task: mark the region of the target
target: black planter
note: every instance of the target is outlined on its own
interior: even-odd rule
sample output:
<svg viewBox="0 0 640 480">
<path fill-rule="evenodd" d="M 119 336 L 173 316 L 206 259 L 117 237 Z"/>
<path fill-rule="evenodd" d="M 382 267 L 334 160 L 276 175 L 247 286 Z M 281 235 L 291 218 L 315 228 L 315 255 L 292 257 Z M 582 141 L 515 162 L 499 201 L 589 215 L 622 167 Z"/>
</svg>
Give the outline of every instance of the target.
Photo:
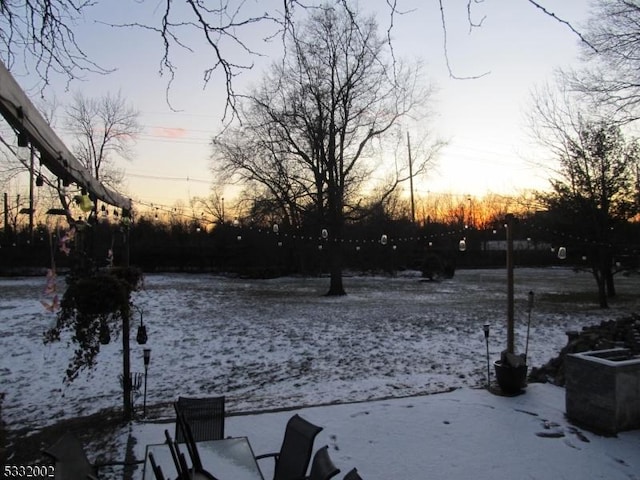
<svg viewBox="0 0 640 480">
<path fill-rule="evenodd" d="M 498 384 L 503 393 L 511 395 L 519 393 L 526 385 L 526 380 L 528 368 L 526 364 L 520 365 L 515 367 L 511 365 L 503 363 L 501 360 L 496 360 L 494 364 L 495 371 Z"/>
</svg>

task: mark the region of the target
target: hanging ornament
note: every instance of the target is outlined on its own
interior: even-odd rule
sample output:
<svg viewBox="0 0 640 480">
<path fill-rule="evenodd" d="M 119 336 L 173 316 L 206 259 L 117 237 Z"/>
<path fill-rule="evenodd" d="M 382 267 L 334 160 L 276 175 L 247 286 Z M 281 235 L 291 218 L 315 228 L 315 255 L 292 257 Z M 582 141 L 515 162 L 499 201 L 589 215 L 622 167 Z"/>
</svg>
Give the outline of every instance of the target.
<svg viewBox="0 0 640 480">
<path fill-rule="evenodd" d="M 141 323 L 138 329 L 136 337 L 136 340 L 138 344 L 143 345 L 147 343 L 148 337 L 146 327 L 142 322 L 141 318 Z"/>
<path fill-rule="evenodd" d="M 88 212 L 92 210 L 94 206 L 94 205 L 89 196 L 87 195 L 82 195 L 81 198 L 79 205 L 81 210 L 84 212 Z"/>
<path fill-rule="evenodd" d="M 566 247 L 560 247 L 558 248 L 557 257 L 561 260 L 567 259 L 566 258 L 567 256 Z"/>
</svg>

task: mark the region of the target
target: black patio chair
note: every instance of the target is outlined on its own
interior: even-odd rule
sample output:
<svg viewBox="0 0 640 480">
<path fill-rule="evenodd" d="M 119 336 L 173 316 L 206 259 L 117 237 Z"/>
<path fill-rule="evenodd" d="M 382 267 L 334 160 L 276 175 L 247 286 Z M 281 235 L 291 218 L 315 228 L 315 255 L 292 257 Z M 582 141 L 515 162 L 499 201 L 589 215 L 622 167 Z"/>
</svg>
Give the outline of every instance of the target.
<svg viewBox="0 0 640 480">
<path fill-rule="evenodd" d="M 181 397 L 173 404 L 177 414 L 180 413 L 183 417 L 184 421 L 190 426 L 193 437 L 196 442 L 210 440 L 218 440 L 224 438 L 225 409 L 225 396 L 202 398 Z M 177 421 L 176 424 L 175 438 L 177 442 L 182 443 L 186 441 L 186 434 Z"/>
<path fill-rule="evenodd" d="M 344 476 L 343 480 L 363 480 L 361 476 L 359 474 L 356 468 L 353 468 Z"/>
<path fill-rule="evenodd" d="M 184 454 L 180 450 L 178 443 L 174 440 L 171 437 L 168 430 L 165 429 L 165 436 L 166 442 L 169 447 L 171 456 L 174 464 L 175 469 L 177 473 L 177 480 L 189 480 L 189 469 Z"/>
<path fill-rule="evenodd" d="M 165 480 L 165 479 L 164 475 L 160 466 L 156 464 L 155 459 L 152 453 L 150 451 L 148 455 L 149 456 L 149 460 L 151 465 L 152 470 L 156 479 L 157 480 Z"/>
<path fill-rule="evenodd" d="M 314 455 L 308 480 L 328 480 L 337 475 L 341 471 L 334 464 L 331 459 L 328 452 L 328 446 L 324 446 L 317 451 Z"/>
<path fill-rule="evenodd" d="M 181 453 L 179 443 L 172 439 L 167 429 L 165 433 L 166 442 L 169 446 L 170 450 L 178 476 L 176 480 L 218 480 L 211 473 L 204 469 L 198 451 L 196 443 L 192 440 L 191 432 L 189 426 L 185 425 L 185 432 L 187 436 L 187 446 L 192 465 L 189 469 L 184 453 Z"/>
<path fill-rule="evenodd" d="M 92 464 L 89 460 L 82 444 L 76 435 L 69 431 L 67 431 L 53 444 L 43 450 L 43 453 L 54 461 L 56 466 L 56 478 L 63 478 L 66 480 L 98 480 L 99 468 L 113 466 L 127 466 L 140 464 L 144 463 L 144 460 L 137 460 L 129 462 L 123 461 L 114 461 L 94 463 Z"/>
<path fill-rule="evenodd" d="M 304 479 L 310 462 L 313 451 L 313 444 L 316 437 L 323 428 L 313 424 L 296 414 L 289 419 L 285 429 L 283 441 L 279 452 L 263 454 L 256 456 L 256 460 L 258 460 L 270 457 L 274 459 L 275 463 L 273 480 L 291 480 Z"/>
</svg>

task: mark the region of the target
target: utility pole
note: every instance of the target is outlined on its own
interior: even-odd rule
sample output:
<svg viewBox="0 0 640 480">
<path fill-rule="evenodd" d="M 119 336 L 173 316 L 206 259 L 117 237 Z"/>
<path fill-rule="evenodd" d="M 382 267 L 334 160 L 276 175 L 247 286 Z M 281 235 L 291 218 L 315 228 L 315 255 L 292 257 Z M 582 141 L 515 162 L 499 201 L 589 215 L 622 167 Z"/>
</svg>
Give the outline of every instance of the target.
<svg viewBox="0 0 640 480">
<path fill-rule="evenodd" d="M 411 153 L 410 136 L 408 131 L 407 133 L 407 143 L 408 151 L 409 169 L 410 191 L 411 215 L 411 220 L 414 225 L 415 223 L 415 209 L 414 194 L 413 181 L 412 158 Z"/>
</svg>

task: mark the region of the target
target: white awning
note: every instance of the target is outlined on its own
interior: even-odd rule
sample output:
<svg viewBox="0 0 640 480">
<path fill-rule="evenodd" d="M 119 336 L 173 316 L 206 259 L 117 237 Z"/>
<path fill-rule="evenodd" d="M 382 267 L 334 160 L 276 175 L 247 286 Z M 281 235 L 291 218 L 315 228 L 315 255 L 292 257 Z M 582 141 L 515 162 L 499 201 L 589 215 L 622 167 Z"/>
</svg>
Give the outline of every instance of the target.
<svg viewBox="0 0 640 480">
<path fill-rule="evenodd" d="M 57 177 L 86 189 L 90 195 L 108 204 L 127 210 L 131 210 L 131 199 L 107 188 L 94 178 L 90 173 L 75 157 L 68 149 L 30 100 L 3 63 L 0 60 L 0 113 L 14 129 L 27 136 L 29 141 L 40 153 L 40 161 L 51 173 Z"/>
</svg>

